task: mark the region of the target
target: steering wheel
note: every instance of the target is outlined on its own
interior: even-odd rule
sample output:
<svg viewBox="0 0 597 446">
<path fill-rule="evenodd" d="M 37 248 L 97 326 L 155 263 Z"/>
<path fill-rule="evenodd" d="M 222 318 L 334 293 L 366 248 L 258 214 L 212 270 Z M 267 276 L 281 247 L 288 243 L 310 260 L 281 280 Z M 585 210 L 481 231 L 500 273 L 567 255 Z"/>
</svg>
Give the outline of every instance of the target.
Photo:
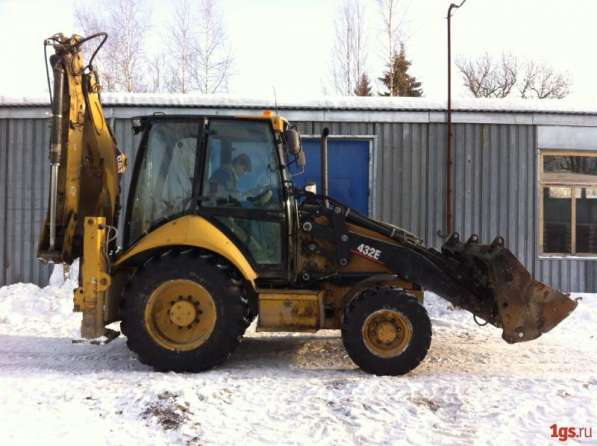
<svg viewBox="0 0 597 446">
<path fill-rule="evenodd" d="M 254 191 L 254 195 L 250 195 L 246 197 L 248 202 L 252 203 L 258 206 L 264 206 L 269 203 L 270 203 L 273 197 L 273 192 L 271 186 L 266 185 Z"/>
</svg>

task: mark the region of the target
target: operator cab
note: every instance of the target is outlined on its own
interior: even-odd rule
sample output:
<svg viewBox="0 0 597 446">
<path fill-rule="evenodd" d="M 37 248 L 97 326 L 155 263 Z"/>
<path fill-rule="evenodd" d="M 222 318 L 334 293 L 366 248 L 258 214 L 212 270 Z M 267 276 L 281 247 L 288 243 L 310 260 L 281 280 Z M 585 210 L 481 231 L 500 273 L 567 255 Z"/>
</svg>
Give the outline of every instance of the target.
<svg viewBox="0 0 597 446">
<path fill-rule="evenodd" d="M 279 118 L 251 118 L 155 115 L 141 118 L 136 130 L 144 132 L 136 161 L 130 189 L 126 220 L 125 248 L 129 247 L 154 228 L 168 221 L 186 214 L 199 214 L 221 229 L 241 249 L 256 271 L 271 277 L 286 276 L 288 271 L 288 226 L 295 212 L 293 202 L 282 186 L 290 180 L 285 161 L 286 157 L 282 136 L 288 123 Z"/>
</svg>

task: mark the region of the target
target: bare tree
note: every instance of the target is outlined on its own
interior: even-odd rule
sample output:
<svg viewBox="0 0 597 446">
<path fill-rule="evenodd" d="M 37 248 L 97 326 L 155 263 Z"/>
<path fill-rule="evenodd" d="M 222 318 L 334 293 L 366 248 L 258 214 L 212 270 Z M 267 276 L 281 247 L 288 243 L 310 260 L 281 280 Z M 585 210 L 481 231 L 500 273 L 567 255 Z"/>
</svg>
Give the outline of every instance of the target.
<svg viewBox="0 0 597 446">
<path fill-rule="evenodd" d="M 337 92 L 346 95 L 353 95 L 360 78 L 364 74 L 366 61 L 365 40 L 365 11 L 361 0 L 343 0 L 339 8 L 335 23 L 335 29 L 336 35 L 333 49 L 332 66 L 332 75 Z"/>
<path fill-rule="evenodd" d="M 96 68 L 100 73 L 100 81 L 104 91 L 116 91 L 117 87 L 116 76 L 116 65 L 114 53 L 114 44 L 109 34 L 108 39 L 101 51 L 97 55 L 94 61 Z M 82 34 L 86 36 L 94 34 L 98 32 L 106 31 L 105 24 L 105 20 L 92 10 L 79 5 L 74 12 L 76 22 L 80 28 Z M 92 41 L 87 45 L 98 44 L 98 41 Z"/>
<path fill-rule="evenodd" d="M 384 54 L 383 58 L 388 69 L 388 79 L 389 85 L 394 85 L 396 74 L 393 68 L 395 59 L 401 48 L 401 36 L 402 16 L 399 9 L 401 1 L 397 0 L 378 0 L 378 7 L 382 17 L 384 41 Z"/>
<path fill-rule="evenodd" d="M 472 94 L 476 97 L 493 97 L 502 98 L 508 96 L 516 84 L 519 71 L 519 64 L 517 59 L 510 55 L 503 54 L 499 60 L 491 57 L 487 52 L 483 55 L 475 59 L 461 59 L 457 60 L 456 64 L 462 75 L 465 85 Z"/>
<path fill-rule="evenodd" d="M 569 94 L 570 80 L 564 74 L 558 73 L 549 66 L 536 63 L 532 61 L 521 62 L 515 57 L 509 54 L 502 54 L 499 59 L 486 53 L 480 57 L 469 59 L 459 59 L 456 63 L 465 85 L 472 95 L 476 97 L 494 97 L 501 98 L 506 97 L 513 93 L 516 86 L 521 98 L 562 98 Z"/>
<path fill-rule="evenodd" d="M 197 37 L 194 33 L 193 28 L 194 23 L 191 3 L 187 0 L 180 0 L 174 10 L 174 15 L 171 30 L 172 37 L 169 47 L 171 78 L 167 89 L 172 92 L 187 93 L 192 90 L 192 84 L 191 73 L 196 72 L 196 60 L 194 53 Z"/>
<path fill-rule="evenodd" d="M 562 73 L 558 73 L 550 66 L 537 64 L 531 61 L 526 64 L 523 79 L 519 86 L 519 90 L 521 98 L 535 97 L 539 99 L 551 98 L 556 99 L 562 99 L 570 93 L 571 82 L 568 76 Z"/>
<path fill-rule="evenodd" d="M 212 94 L 226 89 L 231 73 L 231 69 L 233 60 L 224 27 L 221 13 L 216 8 L 214 0 L 200 0 L 196 20 L 197 33 L 193 39 L 192 52 L 192 61 L 189 66 L 195 89 L 204 94 Z"/>
<path fill-rule="evenodd" d="M 153 93 L 163 92 L 164 91 L 169 90 L 171 84 L 168 70 L 167 57 L 164 53 L 159 53 L 150 58 L 149 65 L 148 65 L 150 76 L 150 82 L 149 91 Z"/>
<path fill-rule="evenodd" d="M 75 17 L 84 34 L 88 35 L 96 32 L 105 31 L 109 36 L 104 49 L 99 53 L 97 62 L 102 73 L 102 82 L 106 91 L 114 91 L 138 92 L 146 89 L 145 82 L 143 78 L 145 70 L 141 67 L 144 63 L 144 39 L 148 21 L 147 4 L 142 5 L 136 0 L 118 0 L 101 5 L 103 8 L 84 9 L 80 7 L 75 10 Z M 103 14 L 96 12 L 104 10 Z"/>
</svg>

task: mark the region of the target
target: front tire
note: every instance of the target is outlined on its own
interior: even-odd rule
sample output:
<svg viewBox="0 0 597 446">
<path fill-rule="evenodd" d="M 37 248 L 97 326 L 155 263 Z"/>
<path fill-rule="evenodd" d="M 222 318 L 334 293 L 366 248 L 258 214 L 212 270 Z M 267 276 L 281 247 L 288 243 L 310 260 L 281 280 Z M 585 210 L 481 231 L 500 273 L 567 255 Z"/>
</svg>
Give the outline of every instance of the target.
<svg viewBox="0 0 597 446">
<path fill-rule="evenodd" d="M 412 296 L 401 290 L 390 288 L 367 289 L 353 298 L 346 308 L 342 326 L 342 337 L 345 348 L 352 360 L 364 371 L 378 375 L 401 375 L 407 373 L 419 365 L 426 355 L 431 341 L 431 322 L 424 307 Z"/>
<path fill-rule="evenodd" d="M 231 354 L 238 344 L 245 328 L 245 316 L 248 310 L 241 281 L 233 277 L 231 266 L 220 257 L 212 253 L 194 250 L 183 253 L 171 252 L 154 257 L 135 273 L 125 296 L 123 324 L 126 328 L 129 349 L 137 353 L 141 361 L 161 371 L 196 372 L 209 369 L 223 362 Z"/>
</svg>

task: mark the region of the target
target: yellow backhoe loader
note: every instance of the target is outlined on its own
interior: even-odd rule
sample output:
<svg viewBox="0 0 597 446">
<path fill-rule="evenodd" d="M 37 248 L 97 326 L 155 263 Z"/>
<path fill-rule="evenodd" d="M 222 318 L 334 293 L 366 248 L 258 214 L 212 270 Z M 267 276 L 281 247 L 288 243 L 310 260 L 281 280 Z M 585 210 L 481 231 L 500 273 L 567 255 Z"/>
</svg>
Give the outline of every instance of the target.
<svg viewBox="0 0 597 446">
<path fill-rule="evenodd" d="M 489 245 L 480 244 L 475 235 L 463 242 L 453 233 L 439 251 L 425 247 L 418 237 L 401 228 L 368 218 L 326 194 L 300 189 L 293 184 L 291 168 L 306 165 L 298 132 L 281 116 L 150 115 L 134 119 L 134 131 L 143 135 L 134 165 L 122 229 L 123 249 L 116 247 L 121 177 L 127 164 L 103 115 L 98 77 L 91 63 L 108 35 L 101 33 L 89 37 L 54 35 L 44 42 L 55 51 L 49 59 L 53 75 L 50 155 L 51 177 L 48 213 L 39 243 L 38 257 L 46 262 L 65 263 L 81 258 L 79 285 L 74 294 L 74 308 L 83 313 L 81 335 L 87 339 L 106 335 L 106 325 L 119 321 L 129 346 L 141 360 L 159 370 L 202 371 L 222 363 L 234 350 L 248 325 L 257 317 L 257 330 L 292 332 L 339 328 L 347 353 L 362 370 L 379 375 L 405 374 L 423 361 L 431 342 L 431 322 L 422 304 L 423 290 L 430 290 L 502 330 L 505 341 L 512 343 L 534 339 L 553 328 L 575 308 L 576 303 L 558 291 L 534 280 L 498 237 Z M 82 58 L 82 46 L 91 39 L 102 39 L 87 64 Z M 322 137 L 322 152 L 325 156 L 326 133 Z"/>
</svg>

